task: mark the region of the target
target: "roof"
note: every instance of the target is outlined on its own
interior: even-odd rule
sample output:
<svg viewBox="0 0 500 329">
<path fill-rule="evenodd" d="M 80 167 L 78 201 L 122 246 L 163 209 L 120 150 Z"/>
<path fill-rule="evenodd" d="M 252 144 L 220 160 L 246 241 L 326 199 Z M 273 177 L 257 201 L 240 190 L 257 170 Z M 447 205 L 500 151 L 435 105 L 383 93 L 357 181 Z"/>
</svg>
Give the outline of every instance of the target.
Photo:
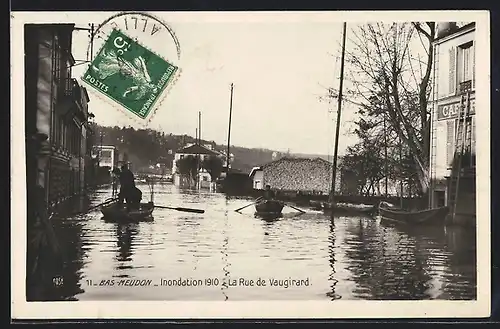
<svg viewBox="0 0 500 329">
<path fill-rule="evenodd" d="M 252 168 L 250 174 L 249 172 L 249 177 L 253 177 L 257 171 L 262 170 L 262 166 L 257 166 L 259 167 L 254 167 Z"/>
<path fill-rule="evenodd" d="M 97 148 L 104 149 L 116 149 L 116 146 L 108 145 L 96 145 L 93 147 Z"/>
<path fill-rule="evenodd" d="M 475 22 L 471 22 L 473 23 L 470 23 L 455 29 L 453 29 L 448 33 L 446 33 L 441 36 L 436 37 L 434 41 L 435 43 L 439 43 L 444 41 L 447 40 L 455 38 L 453 37 L 464 33 L 470 30 L 474 30 L 476 25 Z"/>
<path fill-rule="evenodd" d="M 286 162 L 311 162 L 311 161 L 315 162 L 319 162 L 327 164 L 332 165 L 332 163 L 328 161 L 318 157 L 316 158 L 305 158 L 301 157 L 297 158 L 293 157 L 285 157 L 269 162 L 260 167 L 264 168 L 269 166 L 275 163 L 288 161 Z"/>
<path fill-rule="evenodd" d="M 177 150 L 176 153 L 185 154 L 195 154 L 214 155 L 222 155 L 218 152 L 213 150 L 211 150 L 201 145 L 197 144 L 193 144 L 193 145 L 188 146 Z"/>
</svg>

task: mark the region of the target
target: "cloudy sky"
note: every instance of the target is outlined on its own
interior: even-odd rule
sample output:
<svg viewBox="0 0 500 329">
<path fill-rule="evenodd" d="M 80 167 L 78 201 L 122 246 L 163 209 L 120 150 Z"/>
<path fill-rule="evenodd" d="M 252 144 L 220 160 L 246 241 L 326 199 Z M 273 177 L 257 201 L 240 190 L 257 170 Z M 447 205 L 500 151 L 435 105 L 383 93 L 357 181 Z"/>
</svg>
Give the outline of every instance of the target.
<svg viewBox="0 0 500 329">
<path fill-rule="evenodd" d="M 181 68 L 182 74 L 158 109 L 148 127 L 168 133 L 194 135 L 198 124 L 198 112 L 202 111 L 202 138 L 222 144 L 227 144 L 230 84 L 234 82 L 233 112 L 230 144 L 249 147 L 261 147 L 284 151 L 332 155 L 337 104 L 335 100 L 330 104 L 319 99 L 326 94 L 326 87 L 338 87 L 339 82 L 342 22 L 345 17 L 334 13 L 256 13 L 204 12 L 180 13 L 154 12 L 155 16 L 168 23 L 174 32 L 180 44 L 181 56 L 177 58 L 173 39 L 166 31 L 149 37 L 148 33 L 135 35 L 140 41 Z M 140 129 L 144 126 L 98 96 L 88 87 L 91 99 L 89 107 L 96 117 L 96 122 L 106 125 L 131 126 Z M 40 21 L 75 23 L 77 27 L 88 27 L 89 23 L 99 24 L 115 13 L 109 12 L 48 14 L 32 13 L 24 17 Z M 348 123 L 355 118 L 356 107 L 346 102 L 343 108 L 339 150 L 341 154 L 348 145 L 355 142 L 355 138 L 347 132 L 353 127 Z M 73 56 L 77 61 L 86 59 L 89 43 L 88 32 L 76 30 L 73 35 Z M 86 68 L 86 64 L 73 67 L 73 77 L 80 78 Z M 365 22 L 371 13 L 356 14 L 357 19 Z M 99 50 L 103 40 L 96 40 L 94 54 Z M 348 23 L 348 39 L 350 27 L 354 27 L 355 23 Z"/>
<path fill-rule="evenodd" d="M 261 20 L 239 21 L 232 19 L 216 19 L 201 21 L 194 16 L 180 18 L 161 13 L 154 13 L 168 23 L 179 40 L 181 51 L 181 60 L 176 62 L 182 70 L 182 74 L 165 99 L 148 126 L 169 133 L 195 135 L 199 111 L 202 111 L 202 138 L 223 144 L 227 143 L 229 106 L 230 100 L 230 83 L 234 84 L 231 144 L 250 147 L 262 147 L 285 151 L 306 153 L 331 154 L 333 149 L 335 113 L 328 112 L 337 108 L 336 101 L 330 104 L 319 101 L 327 86 L 337 86 L 340 67 L 340 53 L 341 23 L 335 21 L 293 20 Z M 102 101 L 91 92 L 90 110 L 96 115 L 96 122 L 106 125 L 144 127 L 113 107 Z M 85 59 L 88 45 L 87 33 L 75 31 L 73 51 L 75 59 Z M 165 32 L 162 38 L 163 42 L 171 44 L 161 48 L 166 58 L 176 60 L 174 42 Z M 347 104 L 343 114 L 343 132 L 347 129 L 355 108 Z M 85 64 L 74 68 L 74 77 L 80 77 L 85 69 Z M 353 138 L 345 135 L 340 146 L 341 152 L 347 142 L 352 143 Z M 100 23 L 96 16 L 91 20 L 75 20 L 83 25 L 93 22 Z M 95 47 L 99 50 L 99 40 Z"/>
</svg>

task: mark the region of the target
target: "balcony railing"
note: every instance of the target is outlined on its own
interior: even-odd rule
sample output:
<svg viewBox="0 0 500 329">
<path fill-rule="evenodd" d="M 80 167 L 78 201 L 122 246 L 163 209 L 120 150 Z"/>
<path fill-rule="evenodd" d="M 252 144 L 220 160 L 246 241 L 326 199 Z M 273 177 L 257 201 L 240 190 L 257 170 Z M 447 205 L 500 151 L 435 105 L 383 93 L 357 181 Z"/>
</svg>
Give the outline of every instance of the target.
<svg viewBox="0 0 500 329">
<path fill-rule="evenodd" d="M 472 89 L 472 80 L 469 80 L 461 82 L 460 81 L 459 88 L 460 93 L 463 93 Z"/>
</svg>

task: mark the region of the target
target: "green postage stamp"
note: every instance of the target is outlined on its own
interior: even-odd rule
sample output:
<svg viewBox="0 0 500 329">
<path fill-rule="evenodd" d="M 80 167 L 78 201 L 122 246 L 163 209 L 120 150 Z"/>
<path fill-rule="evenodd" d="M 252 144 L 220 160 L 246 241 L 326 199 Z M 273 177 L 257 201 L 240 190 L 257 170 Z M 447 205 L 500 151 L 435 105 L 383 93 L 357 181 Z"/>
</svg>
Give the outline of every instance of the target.
<svg viewBox="0 0 500 329">
<path fill-rule="evenodd" d="M 82 79 L 90 86 L 111 99 L 142 119 L 146 119 L 151 112 L 169 84 L 172 84 L 178 68 L 157 55 L 117 29 L 113 29 L 100 51 L 90 64 Z"/>
</svg>

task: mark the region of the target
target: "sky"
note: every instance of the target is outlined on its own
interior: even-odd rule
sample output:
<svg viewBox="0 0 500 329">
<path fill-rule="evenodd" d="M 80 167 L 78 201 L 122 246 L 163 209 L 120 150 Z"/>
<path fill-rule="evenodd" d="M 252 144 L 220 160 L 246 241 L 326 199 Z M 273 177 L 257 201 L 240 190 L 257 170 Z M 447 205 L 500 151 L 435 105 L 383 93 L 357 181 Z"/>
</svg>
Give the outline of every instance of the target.
<svg viewBox="0 0 500 329">
<path fill-rule="evenodd" d="M 334 131 L 337 103 L 320 101 L 320 96 L 325 95 L 327 87 L 334 86 L 338 89 L 340 66 L 340 53 L 341 23 L 336 21 L 289 20 L 277 21 L 264 20 L 244 21 L 225 19 L 200 20 L 195 17 L 179 19 L 164 13 L 154 14 L 169 24 L 180 43 L 181 59 L 177 60 L 173 40 L 168 33 L 163 33 L 162 37 L 148 40 L 146 34 L 140 41 L 150 45 L 157 52 L 178 64 L 183 72 L 161 105 L 147 127 L 169 133 L 195 135 L 198 124 L 198 111 L 202 112 L 202 138 L 222 144 L 227 144 L 230 95 L 230 84 L 234 82 L 231 134 L 231 144 L 246 147 L 268 148 L 273 150 L 328 155 L 333 153 Z M 96 116 L 95 121 L 100 124 L 143 128 L 143 125 L 123 114 L 123 109 L 117 109 L 99 98 L 92 89 L 88 88 L 91 99 L 89 109 Z M 341 138 L 339 142 L 339 153 L 355 140 L 346 134 L 356 108 L 346 103 L 342 113 Z M 73 36 L 73 56 L 78 60 L 86 59 L 89 40 L 87 32 L 75 32 Z M 92 22 L 99 23 L 111 14 L 78 21 L 82 27 Z M 86 64 L 73 67 L 73 75 L 79 78 L 85 72 Z M 94 46 L 96 53 L 103 41 L 97 40 Z M 158 48 L 158 40 L 162 40 L 163 46 Z"/>
<path fill-rule="evenodd" d="M 198 124 L 198 112 L 202 112 L 202 138 L 221 144 L 227 144 L 230 91 L 230 84 L 234 82 L 231 134 L 231 145 L 262 148 L 299 153 L 330 155 L 333 153 L 337 102 L 327 103 L 319 99 L 326 94 L 326 87 L 339 88 L 342 19 L 354 19 L 361 22 L 348 22 L 346 49 L 350 47 L 349 30 L 357 24 L 373 20 L 372 12 L 361 12 L 354 15 L 322 12 L 298 13 L 283 13 L 177 12 L 154 12 L 155 16 L 169 25 L 180 44 L 180 58 L 178 58 L 174 41 L 170 34 L 164 29 L 152 36 L 149 32 L 151 23 L 141 33 L 141 27 L 134 30 L 130 20 L 126 27 L 121 17 L 114 20 L 122 30 L 131 27 L 126 32 L 144 45 L 179 67 L 182 73 L 176 83 L 162 101 L 147 127 L 167 133 L 195 135 Z M 144 123 L 125 114 L 125 110 L 112 101 L 103 99 L 96 91 L 87 87 L 90 96 L 89 111 L 95 114 L 95 121 L 103 125 L 145 128 Z M 23 13 L 26 20 L 56 22 L 75 23 L 77 28 L 88 27 L 91 22 L 98 25 L 116 13 L 110 12 L 83 12 L 79 13 Z M 340 156 L 346 148 L 356 142 L 356 138 L 350 132 L 353 128 L 352 122 L 356 117 L 356 105 L 344 101 L 342 108 L 339 148 Z M 87 31 L 74 31 L 72 53 L 77 62 L 87 59 L 90 39 Z M 86 64 L 73 66 L 73 77 L 80 79 L 87 68 Z M 94 46 L 94 56 L 103 44 L 103 39 L 96 39 Z M 102 30 L 105 35 L 112 30 L 109 22 Z M 406 16 L 394 14 L 395 21 Z M 422 16 L 407 19 L 422 20 Z M 350 70 L 346 64 L 346 77 Z"/>
</svg>

